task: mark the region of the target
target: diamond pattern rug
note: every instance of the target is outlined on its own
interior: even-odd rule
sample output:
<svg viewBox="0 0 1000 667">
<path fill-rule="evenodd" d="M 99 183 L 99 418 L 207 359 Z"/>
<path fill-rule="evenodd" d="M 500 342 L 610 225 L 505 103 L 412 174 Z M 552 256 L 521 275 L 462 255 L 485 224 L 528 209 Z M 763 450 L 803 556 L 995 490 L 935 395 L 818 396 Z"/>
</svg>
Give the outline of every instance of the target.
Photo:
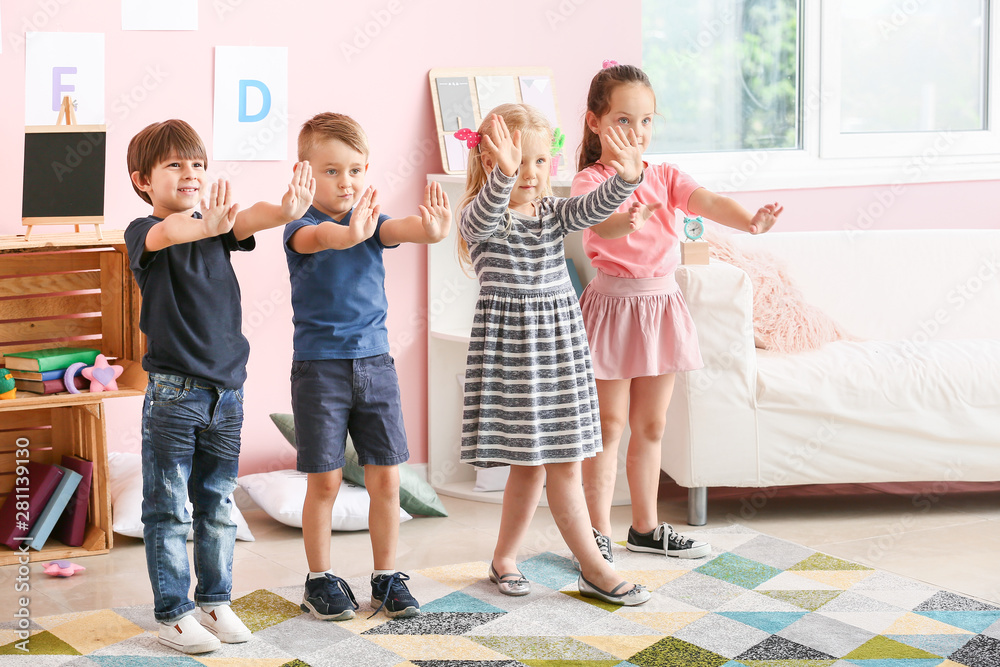
<svg viewBox="0 0 1000 667">
<path fill-rule="evenodd" d="M 582 666 L 657 667 L 1000 667 L 1000 607 L 837 558 L 739 526 L 689 533 L 713 544 L 713 554 L 703 559 L 679 560 L 615 549 L 617 568 L 625 578 L 648 586 L 654 596 L 645 606 L 622 608 L 580 597 L 576 587 L 577 575 L 567 553 L 544 553 L 519 563 L 532 585 L 532 594 L 518 598 L 504 596 L 486 579 L 487 562 L 476 562 L 411 571 L 410 588 L 423 604 L 421 616 L 389 621 L 382 613 L 369 619 L 367 578 L 348 580 L 364 608 L 354 620 L 339 623 L 318 621 L 300 612 L 301 586 L 257 591 L 234 600 L 233 608 L 254 633 L 251 641 L 197 656 L 185 656 L 157 644 L 151 605 L 33 618 L 27 654 L 20 650 L 12 622 L 0 623 L 0 665 L 140 667 L 228 666 L 293 667 L 337 665 L 447 667 Z"/>
</svg>

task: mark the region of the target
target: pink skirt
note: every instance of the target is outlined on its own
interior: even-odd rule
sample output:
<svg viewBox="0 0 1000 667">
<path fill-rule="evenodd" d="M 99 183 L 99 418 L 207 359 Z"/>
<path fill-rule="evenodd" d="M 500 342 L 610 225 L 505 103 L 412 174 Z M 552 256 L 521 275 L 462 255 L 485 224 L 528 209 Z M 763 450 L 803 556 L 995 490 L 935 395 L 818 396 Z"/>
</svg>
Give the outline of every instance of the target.
<svg viewBox="0 0 1000 667">
<path fill-rule="evenodd" d="M 636 279 L 613 277 L 599 271 L 582 295 L 580 302 L 592 356 L 595 379 L 609 380 L 651 376 L 698 369 L 703 366 L 695 326 L 674 276 Z"/>
</svg>

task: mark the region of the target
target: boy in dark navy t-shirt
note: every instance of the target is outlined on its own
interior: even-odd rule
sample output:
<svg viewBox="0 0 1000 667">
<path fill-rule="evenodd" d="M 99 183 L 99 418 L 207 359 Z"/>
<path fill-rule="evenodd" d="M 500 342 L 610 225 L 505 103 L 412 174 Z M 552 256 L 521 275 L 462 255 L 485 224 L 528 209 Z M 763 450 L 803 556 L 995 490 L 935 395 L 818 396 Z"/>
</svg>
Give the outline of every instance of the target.
<svg viewBox="0 0 1000 667">
<path fill-rule="evenodd" d="M 447 236 L 452 218 L 448 202 L 439 184 L 428 185 L 419 214 L 395 219 L 380 214 L 375 191 L 364 186 L 368 163 L 368 142 L 359 123 L 342 114 L 322 113 L 305 122 L 298 138 L 298 157 L 311 163 L 317 183 L 313 205 L 303 217 L 285 226 L 284 239 L 291 284 L 294 330 L 294 352 L 291 374 L 292 404 L 295 422 L 298 470 L 307 473 L 307 492 L 303 507 L 303 538 L 309 570 L 301 607 L 321 620 L 348 620 L 358 606 L 349 585 L 331 570 L 331 511 L 341 484 L 347 434 L 352 436 L 370 498 L 369 529 L 373 552 L 374 571 L 371 580 L 371 606 L 395 618 L 418 614 L 419 606 L 404 583 L 409 577 L 395 568 L 399 515 L 399 465 L 408 459 L 398 380 L 389 350 L 383 250 L 404 242 L 435 243 Z"/>
<path fill-rule="evenodd" d="M 229 607 L 236 525 L 231 519 L 230 495 L 235 490 L 243 415 L 243 388 L 250 345 L 241 332 L 242 316 L 239 285 L 230 260 L 230 252 L 255 248 L 253 233 L 300 218 L 310 206 L 315 186 L 309 163 L 299 163 L 280 205 L 261 202 L 242 212 L 232 201 L 232 192 L 226 181 L 209 182 L 205 147 L 196 132 L 184 121 L 170 120 L 150 125 L 130 140 L 127 159 L 134 190 L 154 208 L 150 216 L 132 221 L 124 233 L 132 271 L 143 297 L 139 324 L 149 343 L 141 364 L 149 374 L 142 420 L 143 521 L 147 568 L 154 595 L 154 615 L 159 624 L 158 642 L 186 653 L 201 653 L 219 648 L 220 642 L 239 643 L 250 639 L 250 631 Z M 190 578 L 186 539 L 193 522 L 195 568 L 198 580 L 193 602 L 188 597 Z M 193 616 L 196 604 L 202 609 L 200 622 Z M 194 513 L 189 518 L 185 503 L 191 501 Z"/>
</svg>

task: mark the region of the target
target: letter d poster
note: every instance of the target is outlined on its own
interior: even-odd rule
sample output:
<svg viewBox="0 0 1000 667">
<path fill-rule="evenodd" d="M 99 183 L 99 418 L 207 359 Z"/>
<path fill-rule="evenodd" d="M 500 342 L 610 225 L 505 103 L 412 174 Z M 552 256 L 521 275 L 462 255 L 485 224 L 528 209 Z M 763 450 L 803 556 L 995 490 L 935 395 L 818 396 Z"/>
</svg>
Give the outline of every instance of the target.
<svg viewBox="0 0 1000 667">
<path fill-rule="evenodd" d="M 215 83 L 213 160 L 287 160 L 288 105 L 287 47 L 230 47 L 220 46 L 215 48 Z"/>
</svg>

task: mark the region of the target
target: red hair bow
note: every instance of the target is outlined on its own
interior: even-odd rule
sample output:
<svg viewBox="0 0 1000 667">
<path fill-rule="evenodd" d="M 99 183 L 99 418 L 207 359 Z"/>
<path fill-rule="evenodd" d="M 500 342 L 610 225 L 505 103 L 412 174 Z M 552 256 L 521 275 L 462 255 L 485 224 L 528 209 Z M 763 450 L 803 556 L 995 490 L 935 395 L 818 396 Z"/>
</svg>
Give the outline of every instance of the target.
<svg viewBox="0 0 1000 667">
<path fill-rule="evenodd" d="M 612 67 L 618 66 L 619 64 L 617 61 L 613 60 L 604 60 L 603 63 L 602 69 L 606 69 Z"/>
<path fill-rule="evenodd" d="M 467 128 L 462 128 L 455 132 L 453 136 L 461 141 L 465 141 L 469 150 L 479 145 L 482 136 L 479 133 Z"/>
</svg>

